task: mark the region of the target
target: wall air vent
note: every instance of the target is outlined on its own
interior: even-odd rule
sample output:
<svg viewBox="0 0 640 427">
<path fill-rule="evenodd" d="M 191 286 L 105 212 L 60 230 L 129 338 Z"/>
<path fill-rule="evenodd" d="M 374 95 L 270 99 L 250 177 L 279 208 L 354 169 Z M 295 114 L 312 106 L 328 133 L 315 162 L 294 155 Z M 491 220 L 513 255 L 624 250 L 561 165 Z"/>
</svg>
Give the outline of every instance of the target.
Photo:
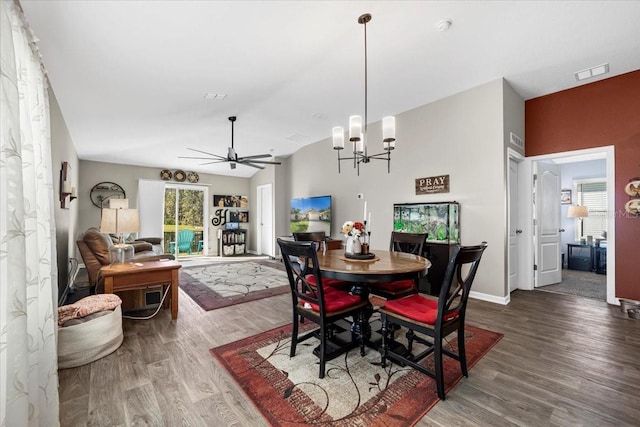
<svg viewBox="0 0 640 427">
<path fill-rule="evenodd" d="M 524 141 L 518 136 L 512 132 L 510 132 L 510 143 L 524 150 Z"/>
</svg>

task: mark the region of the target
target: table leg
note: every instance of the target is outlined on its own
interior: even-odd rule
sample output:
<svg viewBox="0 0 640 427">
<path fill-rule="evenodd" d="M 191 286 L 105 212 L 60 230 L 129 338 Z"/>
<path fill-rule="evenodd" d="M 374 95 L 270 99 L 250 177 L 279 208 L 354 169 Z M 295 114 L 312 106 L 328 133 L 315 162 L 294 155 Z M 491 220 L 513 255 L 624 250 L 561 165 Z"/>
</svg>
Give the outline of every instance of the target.
<svg viewBox="0 0 640 427">
<path fill-rule="evenodd" d="M 179 284 L 178 273 L 178 269 L 172 269 L 171 292 L 171 311 L 172 319 L 177 319 L 178 315 L 178 292 Z"/>
<path fill-rule="evenodd" d="M 104 293 L 107 294 L 113 294 L 113 277 L 111 276 L 109 276 L 104 278 Z"/>
<path fill-rule="evenodd" d="M 351 330 L 355 335 L 364 339 L 365 343 L 369 343 L 371 336 L 371 328 L 369 320 L 373 313 L 373 307 L 369 300 L 369 289 L 367 283 L 355 283 L 350 291 L 355 295 L 358 295 L 361 299 L 368 302 L 367 310 L 359 315 L 359 316 L 352 325 Z"/>
</svg>

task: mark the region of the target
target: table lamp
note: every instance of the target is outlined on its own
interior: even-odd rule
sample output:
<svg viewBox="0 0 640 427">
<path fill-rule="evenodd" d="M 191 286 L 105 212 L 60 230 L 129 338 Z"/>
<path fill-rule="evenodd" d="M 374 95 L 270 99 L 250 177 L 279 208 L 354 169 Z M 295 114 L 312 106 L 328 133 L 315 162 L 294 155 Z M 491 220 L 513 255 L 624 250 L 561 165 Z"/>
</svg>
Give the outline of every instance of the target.
<svg viewBox="0 0 640 427">
<path fill-rule="evenodd" d="M 588 207 L 579 205 L 575 205 L 569 206 L 567 216 L 570 218 L 578 218 L 580 222 L 580 236 L 582 239 L 583 231 L 583 218 L 588 216 Z"/>
<path fill-rule="evenodd" d="M 134 247 L 124 241 L 124 233 L 129 233 L 138 232 L 140 228 L 139 219 L 139 214 L 137 209 L 128 209 L 128 199 L 110 199 L 109 208 L 103 208 L 100 231 L 104 233 L 112 233 L 118 235 L 119 242 L 110 248 L 110 260 L 112 264 L 122 264 L 132 261 L 134 254 Z"/>
</svg>

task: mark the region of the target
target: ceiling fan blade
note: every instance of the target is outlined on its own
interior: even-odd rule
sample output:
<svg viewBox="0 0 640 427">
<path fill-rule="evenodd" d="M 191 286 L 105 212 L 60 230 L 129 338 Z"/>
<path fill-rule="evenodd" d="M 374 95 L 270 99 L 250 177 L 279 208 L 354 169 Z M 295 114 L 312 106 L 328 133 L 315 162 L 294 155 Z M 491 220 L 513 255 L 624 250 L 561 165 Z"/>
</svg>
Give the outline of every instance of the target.
<svg viewBox="0 0 640 427">
<path fill-rule="evenodd" d="M 251 163 L 262 164 L 268 164 L 279 165 L 282 163 L 280 162 L 268 161 L 254 160 L 250 160 Z M 243 163 L 247 162 L 244 159 L 243 160 L 239 159 L 238 162 Z"/>
<path fill-rule="evenodd" d="M 241 160 L 252 159 L 256 159 L 270 157 L 272 156 L 269 154 L 262 154 L 260 155 L 255 155 L 239 157 L 238 159 Z"/>
<path fill-rule="evenodd" d="M 260 169 L 264 169 L 265 168 L 261 166 L 253 163 L 247 162 L 239 162 L 240 164 L 249 166 Z"/>
<path fill-rule="evenodd" d="M 186 159 L 193 159 L 206 160 L 210 160 L 214 158 L 212 157 L 204 157 L 186 156 L 180 156 L 177 158 Z M 227 159 L 223 159 L 221 160 L 225 160 Z"/>
<path fill-rule="evenodd" d="M 213 160 L 209 162 L 201 163 L 200 166 L 208 165 L 212 164 L 221 163 L 227 162 L 227 160 L 225 159 L 221 160 Z"/>
<path fill-rule="evenodd" d="M 214 157 L 216 157 L 222 159 L 226 159 L 226 157 L 221 156 L 211 153 L 200 150 L 195 149 L 191 148 L 186 148 L 189 150 L 198 152 L 204 154 Z"/>
</svg>

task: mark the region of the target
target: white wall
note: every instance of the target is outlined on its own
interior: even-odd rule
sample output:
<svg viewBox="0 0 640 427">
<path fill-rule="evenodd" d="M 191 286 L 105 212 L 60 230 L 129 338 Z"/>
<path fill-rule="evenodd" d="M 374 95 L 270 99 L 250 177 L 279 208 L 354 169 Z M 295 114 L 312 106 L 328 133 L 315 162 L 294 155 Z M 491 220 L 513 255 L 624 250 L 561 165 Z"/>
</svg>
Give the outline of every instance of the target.
<svg viewBox="0 0 640 427">
<path fill-rule="evenodd" d="M 52 156 L 52 168 L 54 192 L 54 212 L 56 231 L 56 244 L 58 275 L 58 284 L 59 294 L 67 286 L 69 269 L 69 258 L 75 257 L 75 239 L 71 238 L 76 232 L 78 220 L 78 199 L 71 202 L 67 199 L 68 208 L 62 209 L 59 200 L 60 188 L 60 172 L 63 160 L 69 163 L 68 178 L 74 186 L 78 187 L 79 179 L 79 162 L 73 142 L 53 91 L 49 88 L 49 92 Z"/>
<path fill-rule="evenodd" d="M 344 221 L 362 219 L 363 202 L 356 198 L 357 193 L 363 193 L 372 213 L 372 248 L 387 248 L 389 237 L 393 227 L 393 203 L 456 201 L 461 203 L 461 244 L 466 245 L 487 241 L 489 245 L 486 251 L 474 285 L 474 291 L 500 299 L 506 296 L 505 261 L 506 219 L 504 126 L 503 121 L 504 96 L 503 80 L 500 79 L 398 115 L 396 150 L 392 153 L 391 173 L 387 174 L 385 162 L 377 161 L 361 166 L 359 178 L 349 162 L 342 162 L 342 173 L 338 174 L 336 156 L 329 139 L 304 147 L 290 157 L 286 179 L 291 190 L 288 198 L 328 194 L 333 195 L 333 237 L 340 238 L 339 228 Z M 450 194 L 415 195 L 415 178 L 450 174 Z M 370 152 L 382 151 L 380 123 L 370 124 L 368 139 Z M 522 100 L 521 109 L 523 118 L 524 104 Z"/>
</svg>

